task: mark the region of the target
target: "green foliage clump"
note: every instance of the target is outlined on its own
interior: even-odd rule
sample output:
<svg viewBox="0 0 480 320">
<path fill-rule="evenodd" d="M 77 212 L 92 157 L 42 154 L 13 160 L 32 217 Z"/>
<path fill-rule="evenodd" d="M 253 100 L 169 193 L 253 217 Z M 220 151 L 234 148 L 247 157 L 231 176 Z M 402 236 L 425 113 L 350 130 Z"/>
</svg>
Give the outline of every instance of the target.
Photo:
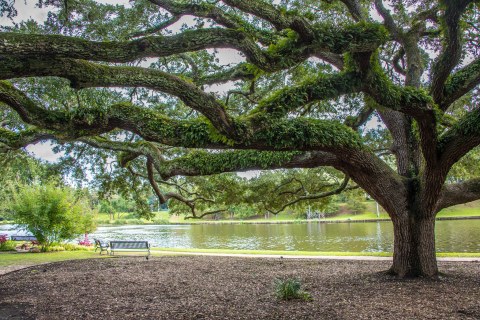
<svg viewBox="0 0 480 320">
<path fill-rule="evenodd" d="M 361 84 L 361 78 L 359 73 L 353 72 L 343 72 L 338 74 L 329 76 L 321 75 L 306 79 L 300 84 L 290 88 L 279 90 L 275 92 L 266 98 L 261 100 L 258 107 L 257 112 L 264 112 L 271 116 L 282 116 L 290 112 L 295 110 L 311 101 L 318 99 L 327 99 L 336 98 L 344 93 L 357 91 Z"/>
<path fill-rule="evenodd" d="M 286 279 L 276 279 L 274 283 L 275 285 L 275 295 L 278 299 L 285 300 L 300 299 L 306 301 L 311 301 L 313 300 L 311 296 L 308 292 L 301 290 L 301 283 L 299 279 L 293 278 L 288 278 Z"/>
<path fill-rule="evenodd" d="M 370 51 L 388 40 L 388 33 L 384 27 L 377 23 L 362 22 L 352 25 L 347 25 L 342 28 L 339 28 L 330 24 L 316 24 L 315 44 L 325 47 L 336 53 L 344 53 L 345 51 L 362 52 Z"/>
<path fill-rule="evenodd" d="M 479 74 L 480 70 L 480 59 L 471 64 L 455 73 L 455 75 L 448 78 L 445 87 L 445 95 L 450 95 L 460 88 L 464 88 L 472 79 Z"/>
<path fill-rule="evenodd" d="M 215 154 L 200 150 L 195 150 L 180 158 L 176 161 L 175 166 L 187 168 L 192 168 L 199 169 L 202 174 L 210 174 L 222 171 L 228 171 L 230 167 L 240 170 L 254 166 L 257 166 L 263 169 L 278 165 L 290 160 L 296 155 L 301 154 L 298 152 L 276 152 L 249 150 L 244 150 L 232 152 L 228 151 Z"/>
<path fill-rule="evenodd" d="M 46 252 L 50 252 L 69 251 L 87 251 L 91 250 L 87 247 L 80 245 L 70 243 L 66 243 L 54 242 L 50 244 L 50 246 L 45 249 Z"/>
<path fill-rule="evenodd" d="M 93 221 L 93 214 L 89 205 L 85 200 L 80 197 L 76 196 L 72 189 L 65 187 L 59 187 L 53 182 L 49 182 L 44 185 L 21 185 L 13 192 L 10 207 L 10 214 L 12 219 L 18 224 L 35 236 L 42 246 L 42 250 L 44 251 L 55 242 L 72 239 L 82 234 L 91 232 L 95 230 L 95 225 Z"/>
<path fill-rule="evenodd" d="M 313 147 L 317 147 L 337 149 L 342 148 L 362 148 L 362 141 L 358 134 L 350 128 L 337 121 L 325 120 L 320 120 L 305 118 L 298 118 L 293 121 L 288 119 L 277 120 L 271 122 L 267 129 L 258 132 L 258 138 L 273 147 L 280 150 L 286 148 L 307 149 Z"/>
<path fill-rule="evenodd" d="M 16 245 L 15 241 L 8 240 L 4 242 L 0 242 L 0 251 L 14 251 L 16 246 Z"/>
</svg>

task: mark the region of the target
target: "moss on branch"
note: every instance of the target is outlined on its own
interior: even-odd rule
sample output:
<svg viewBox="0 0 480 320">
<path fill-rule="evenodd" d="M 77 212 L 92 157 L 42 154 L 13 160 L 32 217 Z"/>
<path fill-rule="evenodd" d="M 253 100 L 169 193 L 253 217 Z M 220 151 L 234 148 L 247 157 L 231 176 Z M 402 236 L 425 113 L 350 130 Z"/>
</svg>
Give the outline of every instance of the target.
<svg viewBox="0 0 480 320">
<path fill-rule="evenodd" d="M 348 72 L 325 76 L 320 76 L 317 78 L 307 80 L 297 86 L 280 90 L 272 94 L 266 98 L 260 101 L 258 108 L 251 113 L 266 113 L 270 116 L 283 116 L 313 101 L 334 99 L 346 94 L 357 92 L 361 89 L 362 83 L 361 74 L 356 72 Z"/>
<path fill-rule="evenodd" d="M 27 129 L 15 132 L 0 127 L 0 147 L 0 152 L 22 148 L 27 146 L 27 145 L 36 143 L 40 141 L 50 139 L 54 137 L 52 133 L 32 128 L 27 128 Z"/>
<path fill-rule="evenodd" d="M 443 168 L 447 173 L 451 166 L 466 154 L 474 148 L 480 145 L 480 109 L 475 109 L 467 114 L 444 134 L 440 137 L 437 149 L 442 161 Z"/>
<path fill-rule="evenodd" d="M 335 154 L 341 153 L 347 148 L 359 149 L 363 148 L 362 140 L 358 133 L 345 125 L 339 122 L 331 120 L 320 120 L 304 118 L 290 119 L 273 119 L 263 118 L 261 129 L 255 133 L 255 140 L 260 142 L 265 145 L 270 147 L 274 150 L 322 150 L 329 151 Z"/>
<path fill-rule="evenodd" d="M 221 172 L 226 172 L 247 170 L 260 169 L 267 169 L 275 167 L 279 167 L 291 160 L 301 152 L 275 152 L 248 150 L 232 151 L 213 153 L 205 151 L 200 150 L 193 151 L 182 157 L 166 162 L 162 165 L 160 175 L 163 177 L 169 177 L 179 172 L 186 175 L 190 173 L 197 175 L 204 175 L 215 174 Z"/>
<path fill-rule="evenodd" d="M 382 25 L 377 23 L 360 22 L 358 23 L 344 26 L 341 28 L 328 24 L 315 26 L 315 36 L 314 45 L 319 48 L 329 49 L 327 50 L 334 53 L 357 52 L 369 52 L 373 51 L 381 45 L 389 40 L 388 32 L 386 30 Z"/>
<path fill-rule="evenodd" d="M 440 103 L 441 110 L 446 110 L 453 102 L 471 90 L 480 83 L 480 59 L 476 59 L 468 65 L 461 69 L 456 72 L 447 79 L 443 95 L 442 94 L 443 99 Z"/>
<path fill-rule="evenodd" d="M 425 90 L 408 86 L 402 87 L 394 84 L 387 76 L 380 65 L 378 56 L 375 54 L 371 56 L 368 70 L 366 70 L 367 74 L 365 77 L 364 91 L 370 95 L 378 104 L 386 108 L 408 114 L 414 117 L 423 116 L 427 111 L 429 114 L 434 104 L 433 99 Z"/>
<path fill-rule="evenodd" d="M 101 108 L 80 108 L 67 112 L 48 110 L 37 105 L 24 94 L 5 81 L 0 81 L 0 101 L 6 103 L 21 115 L 24 121 L 44 129 L 67 132 L 71 136 L 76 137 L 97 135 L 118 128 L 136 133 L 146 140 L 171 145 L 187 147 L 240 148 L 254 148 L 268 150 L 331 150 L 349 147 L 357 148 L 361 146 L 361 138 L 350 128 L 337 122 L 302 118 L 296 119 L 273 119 L 265 116 L 248 119 L 235 119 L 233 122 L 241 138 L 232 140 L 216 131 L 208 120 L 200 119 L 177 121 L 159 114 L 153 110 L 142 108 L 129 103 L 121 103 Z"/>
<path fill-rule="evenodd" d="M 0 54 L 7 55 L 14 55 L 18 57 L 33 57 L 44 56 L 62 58 L 70 58 L 112 62 L 127 62 L 146 57 L 163 57 L 175 54 L 212 48 L 237 48 L 240 40 L 246 37 L 242 33 L 232 29 L 209 28 L 194 30 L 187 30 L 174 36 L 151 36 L 129 41 L 120 41 L 98 42 L 85 40 L 80 38 L 58 35 L 20 34 L 21 33 L 4 32 L 0 33 Z"/>
<path fill-rule="evenodd" d="M 460 139 L 473 139 L 480 140 L 480 109 L 475 109 L 467 114 L 444 134 L 440 137 L 439 146 L 439 150 L 441 151 L 447 146 L 455 140 Z"/>
</svg>

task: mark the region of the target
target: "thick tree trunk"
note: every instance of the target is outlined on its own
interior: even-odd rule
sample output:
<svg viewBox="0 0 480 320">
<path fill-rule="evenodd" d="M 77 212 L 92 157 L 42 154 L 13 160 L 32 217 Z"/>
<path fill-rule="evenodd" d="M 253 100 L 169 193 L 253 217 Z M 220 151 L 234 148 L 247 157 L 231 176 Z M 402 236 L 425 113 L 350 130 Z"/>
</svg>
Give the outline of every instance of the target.
<svg viewBox="0 0 480 320">
<path fill-rule="evenodd" d="M 438 275 L 435 246 L 435 216 L 421 217 L 410 212 L 408 214 L 392 219 L 394 227 L 394 249 L 393 264 L 389 273 L 402 278 L 407 277 L 424 277 L 433 278 Z"/>
</svg>

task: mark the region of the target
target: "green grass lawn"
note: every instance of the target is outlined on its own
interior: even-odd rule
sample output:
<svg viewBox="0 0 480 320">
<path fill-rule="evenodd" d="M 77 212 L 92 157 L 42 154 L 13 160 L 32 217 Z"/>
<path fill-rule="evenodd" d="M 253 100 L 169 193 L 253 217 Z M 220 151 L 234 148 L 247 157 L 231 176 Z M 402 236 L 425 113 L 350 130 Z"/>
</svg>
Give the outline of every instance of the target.
<svg viewBox="0 0 480 320">
<path fill-rule="evenodd" d="M 58 252 L 34 253 L 26 253 L 6 252 L 0 253 L 0 267 L 15 265 L 34 265 L 44 263 L 55 262 L 60 261 L 81 259 L 100 258 L 108 257 L 105 255 L 100 256 L 98 252 L 89 251 L 62 251 Z"/>
<path fill-rule="evenodd" d="M 264 255 L 300 256 L 363 256 L 386 257 L 390 257 L 394 254 L 390 252 L 328 252 L 306 251 L 290 251 L 268 250 L 245 250 L 223 249 L 193 249 L 171 248 L 152 248 L 152 255 L 156 251 L 195 253 L 232 254 L 241 254 Z M 475 258 L 480 257 L 480 253 L 443 253 L 439 252 L 436 257 L 470 257 Z"/>
<path fill-rule="evenodd" d="M 152 255 L 156 251 L 172 252 L 199 253 L 226 254 L 240 254 L 263 255 L 273 255 L 296 256 L 378 256 L 387 257 L 393 254 L 386 252 L 327 252 L 305 251 L 291 251 L 269 250 L 246 250 L 224 249 L 200 249 L 168 248 L 152 248 Z"/>
<path fill-rule="evenodd" d="M 439 212 L 438 217 L 465 217 L 480 216 L 480 201 L 476 201 L 470 203 L 458 205 L 449 208 L 443 209 L 443 210 Z"/>
</svg>

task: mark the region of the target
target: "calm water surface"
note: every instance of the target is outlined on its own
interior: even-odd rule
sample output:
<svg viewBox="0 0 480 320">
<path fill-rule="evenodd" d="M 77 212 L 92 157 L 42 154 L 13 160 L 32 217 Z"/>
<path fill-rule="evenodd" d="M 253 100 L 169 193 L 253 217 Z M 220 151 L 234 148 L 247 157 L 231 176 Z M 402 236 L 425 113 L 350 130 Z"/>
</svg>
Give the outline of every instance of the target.
<svg viewBox="0 0 480 320">
<path fill-rule="evenodd" d="M 313 222 L 294 224 L 230 224 L 178 225 L 138 225 L 111 227 L 99 227 L 95 233 L 91 234 L 90 238 L 96 237 L 108 240 L 148 240 L 153 246 L 171 248 L 228 249 L 307 251 L 323 251 L 366 252 L 393 251 L 393 228 L 391 222 L 349 223 L 335 223 L 329 224 Z M 436 244 L 438 252 L 480 252 L 480 220 L 451 220 L 436 222 Z M 0 234 L 23 234 L 12 225 L 0 225 Z"/>
</svg>

